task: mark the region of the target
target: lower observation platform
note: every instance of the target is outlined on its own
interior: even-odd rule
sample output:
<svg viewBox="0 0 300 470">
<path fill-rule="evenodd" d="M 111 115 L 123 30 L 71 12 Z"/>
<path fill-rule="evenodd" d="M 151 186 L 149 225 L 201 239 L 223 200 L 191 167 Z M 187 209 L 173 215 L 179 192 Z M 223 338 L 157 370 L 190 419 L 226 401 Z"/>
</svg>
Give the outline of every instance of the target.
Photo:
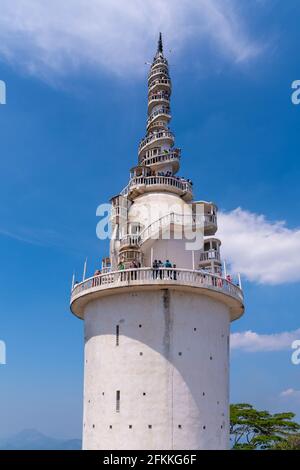
<svg viewBox="0 0 300 470">
<path fill-rule="evenodd" d="M 80 318 L 84 319 L 84 310 L 87 303 L 94 299 L 104 296 L 122 293 L 126 291 L 138 290 L 161 289 L 170 289 L 186 291 L 191 291 L 214 298 L 228 305 L 230 313 L 231 321 L 238 319 L 244 313 L 244 299 L 242 290 L 236 285 L 225 279 L 217 275 L 200 271 L 183 269 L 163 268 L 156 269 L 150 268 L 139 268 L 110 272 L 89 278 L 80 283 L 75 285 L 71 294 L 71 311 Z"/>
</svg>

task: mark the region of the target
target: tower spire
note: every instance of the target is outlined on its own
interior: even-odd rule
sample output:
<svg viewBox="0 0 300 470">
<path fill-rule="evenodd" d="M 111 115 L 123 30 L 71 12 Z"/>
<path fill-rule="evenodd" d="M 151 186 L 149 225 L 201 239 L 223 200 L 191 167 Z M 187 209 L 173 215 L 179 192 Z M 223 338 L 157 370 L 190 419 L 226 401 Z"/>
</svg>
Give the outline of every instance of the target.
<svg viewBox="0 0 300 470">
<path fill-rule="evenodd" d="M 168 62 L 163 53 L 163 48 L 162 35 L 160 32 L 156 52 L 148 76 L 148 114 L 146 136 L 142 140 L 140 144 L 138 153 L 139 157 L 139 165 L 148 166 L 155 172 L 164 172 L 174 175 L 179 169 L 180 149 L 174 148 L 175 138 L 169 128 L 169 124 L 171 119 L 170 100 L 171 96 L 171 80 L 169 74 Z M 155 159 L 151 158 L 155 155 Z"/>
<path fill-rule="evenodd" d="M 163 45 L 162 38 L 162 34 L 160 31 L 159 35 L 158 46 L 157 52 L 159 55 L 159 53 L 163 54 Z"/>
</svg>

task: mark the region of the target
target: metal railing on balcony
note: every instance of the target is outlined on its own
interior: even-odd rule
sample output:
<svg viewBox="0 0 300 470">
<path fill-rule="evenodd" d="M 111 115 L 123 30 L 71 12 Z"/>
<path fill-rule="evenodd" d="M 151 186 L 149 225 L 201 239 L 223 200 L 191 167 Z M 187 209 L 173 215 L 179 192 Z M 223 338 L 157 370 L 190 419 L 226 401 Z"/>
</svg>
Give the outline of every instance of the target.
<svg viewBox="0 0 300 470">
<path fill-rule="evenodd" d="M 71 295 L 71 302 L 82 295 L 91 292 L 126 286 L 151 285 L 159 284 L 168 285 L 180 285 L 207 289 L 220 292 L 233 297 L 243 303 L 243 293 L 240 287 L 225 279 L 217 275 L 199 270 L 192 270 L 175 268 L 140 268 L 138 269 L 131 269 L 106 273 L 92 277 L 74 286 Z"/>
</svg>

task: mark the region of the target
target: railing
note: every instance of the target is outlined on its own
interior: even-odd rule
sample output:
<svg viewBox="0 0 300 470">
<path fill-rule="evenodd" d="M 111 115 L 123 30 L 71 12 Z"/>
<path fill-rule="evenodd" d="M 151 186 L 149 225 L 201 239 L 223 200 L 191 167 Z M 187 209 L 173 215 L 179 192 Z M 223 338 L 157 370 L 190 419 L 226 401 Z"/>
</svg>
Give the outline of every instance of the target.
<svg viewBox="0 0 300 470">
<path fill-rule="evenodd" d="M 206 225 L 217 225 L 217 216 L 214 214 L 204 214 L 205 220 Z"/>
<path fill-rule="evenodd" d="M 193 287 L 204 288 L 223 293 L 231 296 L 243 303 L 243 292 L 238 286 L 220 276 L 202 271 L 172 268 L 140 268 L 138 269 L 131 269 L 111 272 L 92 277 L 74 286 L 71 295 L 71 302 L 78 296 L 88 291 L 98 291 L 118 287 L 140 285 L 166 284 L 177 285 L 181 285 Z"/>
<path fill-rule="evenodd" d="M 149 87 L 149 94 L 156 86 L 165 85 L 169 85 L 167 86 L 171 87 L 171 80 L 169 79 L 156 79 L 158 80 L 154 80 Z"/>
<path fill-rule="evenodd" d="M 139 235 L 137 234 L 130 234 L 128 235 L 127 235 L 120 240 L 120 247 L 122 248 L 125 246 L 139 246 Z"/>
<path fill-rule="evenodd" d="M 162 57 L 159 57 L 153 61 L 152 66 L 153 67 L 159 64 L 163 64 L 167 66 L 168 66 L 168 63 L 166 58 Z"/>
<path fill-rule="evenodd" d="M 178 189 L 184 193 L 188 192 L 192 193 L 192 187 L 190 183 L 186 181 L 179 180 L 175 177 L 156 176 L 152 176 L 146 177 L 142 176 L 140 177 L 136 177 L 132 178 L 127 186 L 119 193 L 123 196 L 127 196 L 132 188 L 138 186 L 153 186 L 157 185 L 164 186 L 169 186 Z"/>
<path fill-rule="evenodd" d="M 213 216 L 205 214 L 185 214 L 169 213 L 156 220 L 143 229 L 139 234 L 129 234 L 124 236 L 120 241 L 121 247 L 130 245 L 140 247 L 146 240 L 153 239 L 158 239 L 161 230 L 165 229 L 173 224 L 183 227 L 190 230 L 193 230 L 201 228 L 205 230 L 206 225 L 211 223 L 211 217 L 215 217 L 215 224 L 216 222 L 216 216 Z M 220 252 L 205 252 L 200 255 L 200 261 L 208 259 L 220 259 Z M 201 259 L 201 255 L 205 255 L 203 259 Z"/>
<path fill-rule="evenodd" d="M 211 250 L 209 251 L 200 253 L 200 262 L 210 261 L 212 260 L 216 260 L 220 261 L 220 252 L 215 250 Z"/>
<path fill-rule="evenodd" d="M 160 154 L 155 156 L 149 157 L 142 159 L 141 163 L 146 166 L 155 164 L 160 163 L 162 163 L 170 161 L 179 161 L 180 157 L 180 151 L 176 151 L 172 152 L 169 152 L 164 154 Z"/>
<path fill-rule="evenodd" d="M 153 106 L 151 105 L 157 101 L 161 102 L 164 101 L 166 105 L 170 105 L 170 96 L 168 93 L 164 92 L 159 92 L 161 93 L 156 93 L 153 95 L 149 96 L 148 101 L 148 108 L 152 109 Z"/>
<path fill-rule="evenodd" d="M 162 114 L 169 116 L 167 117 L 171 117 L 171 112 L 170 108 L 162 106 L 162 107 L 156 110 L 152 113 L 151 114 L 147 120 L 147 126 L 149 126 L 154 119 L 159 115 L 163 115 Z"/>
<path fill-rule="evenodd" d="M 164 74 L 169 78 L 168 74 L 168 70 L 166 66 L 163 68 L 157 68 L 150 72 L 148 76 L 148 81 L 150 81 L 152 77 L 158 74 Z"/>
<path fill-rule="evenodd" d="M 197 228 L 204 227 L 205 222 L 205 218 L 201 214 L 196 216 L 192 214 L 181 214 L 171 213 L 163 216 L 153 222 L 140 232 L 139 237 L 139 243 L 140 247 L 146 240 L 153 238 L 154 239 L 158 237 L 160 230 L 164 229 L 172 224 L 178 225 L 182 227 L 187 227 L 190 229 L 197 227 Z"/>
<path fill-rule="evenodd" d="M 149 136 L 142 140 L 139 146 L 139 152 L 147 145 L 159 139 L 164 138 L 168 138 L 172 140 L 174 140 L 174 136 L 172 132 L 170 131 L 163 131 L 155 133 L 153 135 Z"/>
</svg>

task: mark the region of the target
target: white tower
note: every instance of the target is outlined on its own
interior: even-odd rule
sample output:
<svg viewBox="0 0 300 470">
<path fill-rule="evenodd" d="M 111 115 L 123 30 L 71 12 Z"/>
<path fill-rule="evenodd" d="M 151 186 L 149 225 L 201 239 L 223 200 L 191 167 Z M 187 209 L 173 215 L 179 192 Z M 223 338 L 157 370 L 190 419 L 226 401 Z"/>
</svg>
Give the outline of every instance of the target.
<svg viewBox="0 0 300 470">
<path fill-rule="evenodd" d="M 121 193 L 113 198 L 111 219 L 113 234 L 110 250 L 110 257 L 104 260 L 101 271 L 72 288 L 71 311 L 85 322 L 84 400 L 83 449 L 226 449 L 229 445 L 229 341 L 230 322 L 240 317 L 244 311 L 242 290 L 222 270 L 220 255 L 220 241 L 213 237 L 217 230 L 217 208 L 212 202 L 193 201 L 191 181 L 175 176 L 179 170 L 180 149 L 174 147 L 174 135 L 169 131 L 171 83 L 160 34 L 158 46 L 149 74 L 147 136 L 140 142 L 137 166 L 132 169 L 129 183 Z M 204 236 L 204 243 L 190 243 L 190 230 Z"/>
</svg>

